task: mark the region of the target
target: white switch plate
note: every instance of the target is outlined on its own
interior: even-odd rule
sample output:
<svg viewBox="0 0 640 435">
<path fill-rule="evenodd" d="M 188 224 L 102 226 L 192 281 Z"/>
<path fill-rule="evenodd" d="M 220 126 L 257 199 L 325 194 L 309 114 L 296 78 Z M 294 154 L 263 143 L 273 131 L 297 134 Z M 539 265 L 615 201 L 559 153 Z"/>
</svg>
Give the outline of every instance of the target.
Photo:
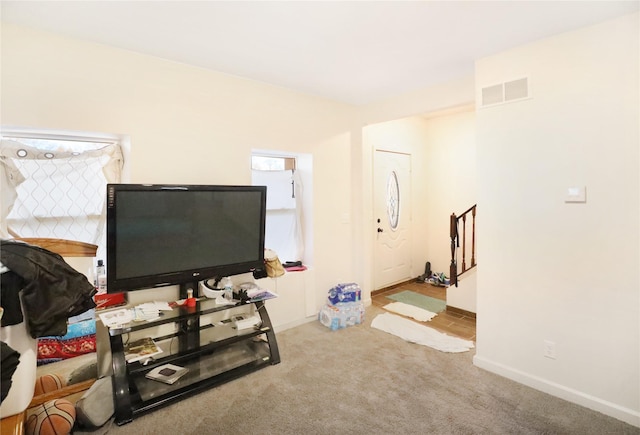
<svg viewBox="0 0 640 435">
<path fill-rule="evenodd" d="M 576 186 L 572 187 L 568 187 L 566 191 L 565 199 L 565 203 L 586 203 L 586 187 L 582 186 Z"/>
</svg>

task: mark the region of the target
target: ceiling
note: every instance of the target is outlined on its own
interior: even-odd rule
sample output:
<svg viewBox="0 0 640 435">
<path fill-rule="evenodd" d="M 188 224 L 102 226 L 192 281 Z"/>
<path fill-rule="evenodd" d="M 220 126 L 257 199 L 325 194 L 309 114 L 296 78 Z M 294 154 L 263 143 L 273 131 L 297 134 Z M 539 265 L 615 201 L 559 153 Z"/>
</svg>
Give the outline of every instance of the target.
<svg viewBox="0 0 640 435">
<path fill-rule="evenodd" d="M 0 6 L 2 21 L 28 26 L 267 83 L 334 100 L 357 105 L 370 103 L 473 74 L 475 60 L 522 44 L 636 11 L 639 1 L 290 1 L 3 1 Z"/>
</svg>

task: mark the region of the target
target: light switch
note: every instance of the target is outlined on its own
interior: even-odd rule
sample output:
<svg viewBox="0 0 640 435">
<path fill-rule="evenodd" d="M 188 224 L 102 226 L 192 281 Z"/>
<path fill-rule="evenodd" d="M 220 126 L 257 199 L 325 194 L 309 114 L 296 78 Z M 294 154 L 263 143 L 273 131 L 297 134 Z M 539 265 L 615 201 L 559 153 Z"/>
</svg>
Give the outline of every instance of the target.
<svg viewBox="0 0 640 435">
<path fill-rule="evenodd" d="M 586 187 L 582 186 L 576 187 L 568 187 L 566 193 L 565 199 L 565 203 L 586 203 Z"/>
</svg>

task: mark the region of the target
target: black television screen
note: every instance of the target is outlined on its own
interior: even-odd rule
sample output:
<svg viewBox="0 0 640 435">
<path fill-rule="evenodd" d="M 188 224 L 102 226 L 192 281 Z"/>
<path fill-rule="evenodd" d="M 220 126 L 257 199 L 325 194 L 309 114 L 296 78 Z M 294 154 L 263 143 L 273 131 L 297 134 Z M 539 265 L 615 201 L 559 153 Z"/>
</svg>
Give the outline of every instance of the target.
<svg viewBox="0 0 640 435">
<path fill-rule="evenodd" d="M 197 281 L 249 272 L 264 267 L 264 242 L 266 203 L 266 186 L 176 185 L 109 184 L 107 188 L 107 289 L 109 293 L 171 285 L 192 283 Z"/>
</svg>

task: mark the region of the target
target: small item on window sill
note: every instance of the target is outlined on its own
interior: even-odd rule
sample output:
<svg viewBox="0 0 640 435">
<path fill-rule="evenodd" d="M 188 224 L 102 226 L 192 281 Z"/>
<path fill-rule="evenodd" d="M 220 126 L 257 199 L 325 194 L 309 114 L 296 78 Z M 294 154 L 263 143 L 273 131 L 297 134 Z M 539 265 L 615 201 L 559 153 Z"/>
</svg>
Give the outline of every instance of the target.
<svg viewBox="0 0 640 435">
<path fill-rule="evenodd" d="M 307 270 L 306 266 L 303 265 L 301 261 L 288 261 L 283 264 L 283 265 L 286 271 L 291 271 L 289 272 L 296 271 L 302 271 Z"/>
<path fill-rule="evenodd" d="M 286 268 L 300 266 L 302 266 L 302 262 L 300 261 L 288 261 L 283 264 L 283 266 Z"/>
<path fill-rule="evenodd" d="M 288 272 L 303 271 L 307 270 L 307 267 L 303 265 L 301 266 L 294 266 L 286 268 L 284 269 Z"/>
<path fill-rule="evenodd" d="M 265 268 L 267 272 L 267 276 L 273 278 L 279 277 L 285 274 L 285 271 L 282 264 L 277 255 L 274 251 L 269 249 L 265 249 L 264 254 Z"/>
</svg>

